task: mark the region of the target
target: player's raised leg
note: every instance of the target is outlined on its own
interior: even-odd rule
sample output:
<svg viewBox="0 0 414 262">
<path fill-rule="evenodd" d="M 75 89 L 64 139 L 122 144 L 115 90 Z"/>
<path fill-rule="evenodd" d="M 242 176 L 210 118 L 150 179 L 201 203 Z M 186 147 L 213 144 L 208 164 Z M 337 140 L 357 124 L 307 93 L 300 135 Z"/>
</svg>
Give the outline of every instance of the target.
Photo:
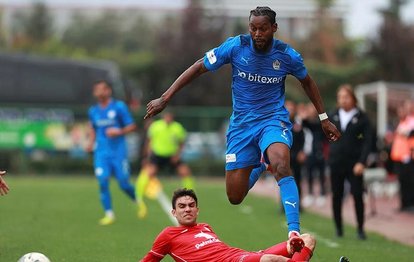
<svg viewBox="0 0 414 262">
<path fill-rule="evenodd" d="M 298 250 L 303 246 L 303 242 L 298 238 L 300 231 L 299 202 L 299 195 L 297 186 L 293 177 L 291 174 L 290 165 L 290 156 L 289 147 L 283 143 L 273 143 L 266 149 L 266 157 L 270 163 L 273 174 L 275 177 L 280 188 L 280 192 L 282 203 L 284 207 L 288 228 L 289 238 L 297 238 L 298 243 L 295 245 Z"/>
<path fill-rule="evenodd" d="M 249 177 L 253 169 L 253 166 L 232 170 L 226 170 L 226 192 L 230 203 L 236 205 L 241 203 L 247 194 L 249 189 Z"/>
<path fill-rule="evenodd" d="M 226 190 L 229 201 L 233 204 L 240 204 L 247 194 L 249 190 L 257 180 L 265 169 L 265 165 L 260 163 L 261 156 L 261 152 L 259 147 L 255 138 L 255 128 L 240 128 L 237 126 L 230 125 L 227 135 L 226 166 Z"/>
</svg>

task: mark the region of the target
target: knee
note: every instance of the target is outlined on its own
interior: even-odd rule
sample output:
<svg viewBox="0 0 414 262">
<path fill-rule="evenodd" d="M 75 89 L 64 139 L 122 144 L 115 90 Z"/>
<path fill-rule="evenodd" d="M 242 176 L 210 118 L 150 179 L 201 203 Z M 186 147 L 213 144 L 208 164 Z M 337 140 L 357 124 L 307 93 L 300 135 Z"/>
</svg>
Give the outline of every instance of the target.
<svg viewBox="0 0 414 262">
<path fill-rule="evenodd" d="M 233 205 L 237 205 L 241 204 L 244 198 L 245 197 L 240 195 L 229 193 L 227 193 L 227 195 L 229 202 Z"/>
<path fill-rule="evenodd" d="M 109 188 L 109 176 L 105 173 L 101 172 L 96 175 L 96 176 L 99 186 L 101 190 Z"/>
<path fill-rule="evenodd" d="M 291 176 L 292 174 L 289 166 L 281 164 L 279 164 L 274 170 L 276 170 L 276 174 L 275 175 L 277 180 L 279 180 L 285 177 Z"/>
<path fill-rule="evenodd" d="M 315 237 L 311 236 L 313 235 L 307 234 L 302 234 L 301 237 L 302 238 L 304 242 L 306 247 L 307 247 L 311 250 L 314 251 L 316 245 L 316 241 Z"/>
</svg>

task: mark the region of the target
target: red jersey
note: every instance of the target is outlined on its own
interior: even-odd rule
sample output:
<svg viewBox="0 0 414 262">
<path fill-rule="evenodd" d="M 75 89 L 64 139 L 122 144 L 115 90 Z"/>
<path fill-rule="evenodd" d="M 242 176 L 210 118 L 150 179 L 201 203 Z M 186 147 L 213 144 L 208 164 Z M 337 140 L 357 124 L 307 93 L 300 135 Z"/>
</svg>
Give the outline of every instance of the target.
<svg viewBox="0 0 414 262">
<path fill-rule="evenodd" d="M 168 227 L 161 232 L 157 237 L 150 252 L 140 261 L 143 262 L 150 262 L 159 261 L 164 258 L 165 255 L 170 255 L 175 261 L 208 262 L 217 261 L 215 262 L 226 261 L 226 262 L 243 260 L 244 257 L 252 256 L 252 255 L 259 258 L 262 254 L 253 252 L 248 252 L 238 248 L 231 247 L 221 241 L 208 224 L 201 223 L 194 226 L 186 227 L 187 226 Z"/>
</svg>

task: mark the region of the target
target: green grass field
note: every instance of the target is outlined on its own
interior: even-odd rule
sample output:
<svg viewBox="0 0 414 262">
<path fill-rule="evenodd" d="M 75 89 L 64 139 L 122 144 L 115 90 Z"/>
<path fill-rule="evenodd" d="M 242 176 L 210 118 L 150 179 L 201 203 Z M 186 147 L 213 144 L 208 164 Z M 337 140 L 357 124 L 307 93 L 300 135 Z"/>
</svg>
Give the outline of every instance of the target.
<svg viewBox="0 0 414 262">
<path fill-rule="evenodd" d="M 111 261 L 124 262 L 138 261 L 150 248 L 153 240 L 160 231 L 171 223 L 157 201 L 148 201 L 149 215 L 145 220 L 137 220 L 135 206 L 119 189 L 113 180 L 111 184 L 112 199 L 118 222 L 108 227 L 97 226 L 97 220 L 101 218 L 102 212 L 98 198 L 98 186 L 93 177 L 14 177 L 10 175 L 7 177 L 11 190 L 8 195 L 0 198 L 0 262 L 13 262 L 26 253 L 34 251 L 44 253 L 54 262 L 80 262 L 84 261 L 93 262 Z M 230 206 L 225 195 L 224 181 L 198 180 L 196 191 L 199 197 L 200 215 L 199 222 L 208 222 L 215 230 L 222 240 L 232 245 L 249 250 L 260 250 L 286 239 L 285 219 L 273 200 L 249 195 L 241 206 Z M 347 227 L 345 239 L 334 239 L 332 221 L 306 212 L 301 217 L 303 230 L 316 233 L 318 244 L 312 261 L 337 261 L 342 254 L 350 257 L 352 262 L 375 261 L 411 261 L 411 256 L 414 252 L 414 248 L 405 246 L 389 241 L 378 235 L 369 233 L 367 241 L 356 241 L 354 228 Z M 163 180 L 164 189 L 168 197 L 180 183 L 176 181 Z M 166 261 L 172 261 L 169 257 Z"/>
</svg>

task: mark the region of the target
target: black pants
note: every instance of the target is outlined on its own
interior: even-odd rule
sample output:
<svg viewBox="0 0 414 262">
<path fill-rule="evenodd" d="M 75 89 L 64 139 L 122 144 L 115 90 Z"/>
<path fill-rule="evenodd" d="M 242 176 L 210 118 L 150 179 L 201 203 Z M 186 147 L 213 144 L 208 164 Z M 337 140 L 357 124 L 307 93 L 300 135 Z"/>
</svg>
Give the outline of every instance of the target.
<svg viewBox="0 0 414 262">
<path fill-rule="evenodd" d="M 406 208 L 414 207 L 414 161 L 410 161 L 409 163 L 400 163 L 396 164 L 396 170 L 395 170 L 399 177 L 400 189 L 401 208 L 402 210 Z"/>
<path fill-rule="evenodd" d="M 296 161 L 291 161 L 290 163 L 292 171 L 295 181 L 297 185 L 300 198 L 301 199 L 302 190 L 301 186 L 302 174 L 302 164 L 301 164 Z"/>
<path fill-rule="evenodd" d="M 314 193 L 313 190 L 313 183 L 315 174 L 314 170 L 318 172 L 319 181 L 320 185 L 320 195 L 324 196 L 326 194 L 325 183 L 325 163 L 324 159 L 317 159 L 314 157 L 309 157 L 306 163 L 306 167 L 308 178 L 308 190 L 311 195 Z"/>
<path fill-rule="evenodd" d="M 364 214 L 363 191 L 363 176 L 355 176 L 353 173 L 353 166 L 331 165 L 331 182 L 333 198 L 332 204 L 333 210 L 334 219 L 337 231 L 342 233 L 343 229 L 342 216 L 342 205 L 344 193 L 344 183 L 346 178 L 350 183 L 351 189 L 351 193 L 354 199 L 354 204 L 358 226 L 358 230 L 362 230 L 364 222 Z"/>
</svg>

